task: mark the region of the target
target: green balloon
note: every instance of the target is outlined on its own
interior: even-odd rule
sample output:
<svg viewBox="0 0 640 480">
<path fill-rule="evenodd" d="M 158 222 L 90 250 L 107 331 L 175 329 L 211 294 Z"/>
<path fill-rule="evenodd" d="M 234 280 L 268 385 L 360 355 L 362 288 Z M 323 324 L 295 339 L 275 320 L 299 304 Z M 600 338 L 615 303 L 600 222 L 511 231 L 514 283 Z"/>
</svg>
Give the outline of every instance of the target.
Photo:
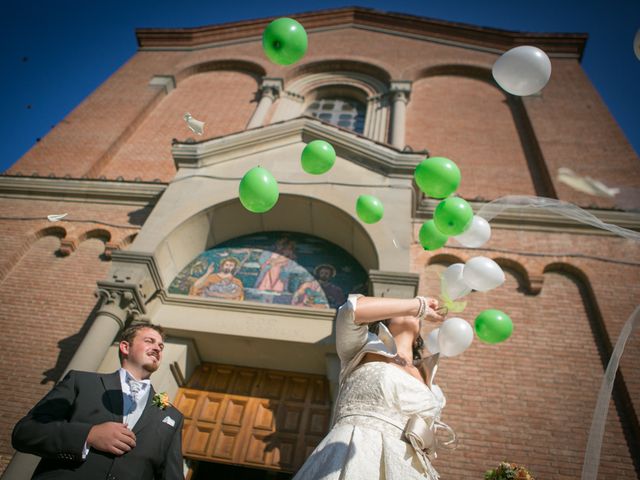
<svg viewBox="0 0 640 480">
<path fill-rule="evenodd" d="M 473 219 L 473 211 L 469 204 L 464 199 L 457 197 L 449 197 L 439 203 L 435 210 L 433 218 L 436 226 L 441 233 L 450 236 L 460 235 L 470 227 Z"/>
<path fill-rule="evenodd" d="M 374 196 L 368 195 L 362 195 L 358 197 L 356 205 L 356 211 L 358 216 L 364 223 L 371 224 L 375 223 L 382 219 L 384 212 L 384 208 L 382 202 Z"/>
<path fill-rule="evenodd" d="M 336 156 L 334 148 L 328 142 L 320 140 L 315 140 L 306 145 L 302 153 L 301 160 L 302 167 L 305 172 L 316 175 L 324 173 L 331 169 L 335 162 Z"/>
<path fill-rule="evenodd" d="M 475 319 L 475 331 L 478 337 L 483 341 L 490 344 L 498 343 L 507 339 L 511 336 L 513 329 L 513 325 L 512 321 L 508 315 L 501 311 L 493 309 L 489 309 L 481 312 Z"/>
<path fill-rule="evenodd" d="M 445 198 L 455 192 L 459 185 L 461 180 L 461 174 L 457 165 L 452 161 L 443 157 L 430 157 L 422 161 L 416 168 L 414 174 L 415 181 L 422 192 L 431 197 L 440 199 Z"/>
<path fill-rule="evenodd" d="M 289 65 L 294 63 L 301 59 L 305 54 L 307 50 L 308 43 L 306 31 L 300 23 L 290 18 L 280 18 L 271 22 L 264 30 L 262 40 L 263 49 L 267 57 L 274 63 L 280 65 Z"/>
<path fill-rule="evenodd" d="M 269 171 L 259 166 L 251 169 L 243 176 L 239 186 L 239 197 L 242 204 L 246 209 L 254 213 L 263 213 L 269 211 L 277 202 L 279 195 L 278 185 L 276 181 Z"/>
<path fill-rule="evenodd" d="M 422 225 L 419 232 L 419 239 L 420 243 L 425 250 L 435 250 L 440 248 L 445 245 L 449 237 L 443 234 L 437 229 L 433 220 L 429 220 Z"/>
</svg>

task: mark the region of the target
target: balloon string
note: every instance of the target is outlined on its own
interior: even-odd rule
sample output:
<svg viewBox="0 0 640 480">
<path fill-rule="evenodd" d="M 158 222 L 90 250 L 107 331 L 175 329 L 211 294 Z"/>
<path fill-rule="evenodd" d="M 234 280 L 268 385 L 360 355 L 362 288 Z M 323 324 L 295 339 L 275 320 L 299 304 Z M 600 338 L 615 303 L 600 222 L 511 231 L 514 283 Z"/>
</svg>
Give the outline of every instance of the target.
<svg viewBox="0 0 640 480">
<path fill-rule="evenodd" d="M 447 312 L 458 313 L 463 312 L 467 305 L 467 301 L 459 302 L 455 302 L 448 296 L 447 292 L 447 288 L 446 281 L 444 275 L 440 275 L 440 284 L 441 288 L 440 297 L 443 303 L 443 307 L 447 308 Z"/>
<path fill-rule="evenodd" d="M 598 396 L 588 439 L 584 460 L 581 480 L 596 480 L 600 461 L 601 450 L 607 415 L 613 387 L 616 375 L 623 352 L 630 335 L 640 326 L 640 305 L 638 305 L 632 314 L 625 323 L 620 333 L 603 378 Z"/>
</svg>

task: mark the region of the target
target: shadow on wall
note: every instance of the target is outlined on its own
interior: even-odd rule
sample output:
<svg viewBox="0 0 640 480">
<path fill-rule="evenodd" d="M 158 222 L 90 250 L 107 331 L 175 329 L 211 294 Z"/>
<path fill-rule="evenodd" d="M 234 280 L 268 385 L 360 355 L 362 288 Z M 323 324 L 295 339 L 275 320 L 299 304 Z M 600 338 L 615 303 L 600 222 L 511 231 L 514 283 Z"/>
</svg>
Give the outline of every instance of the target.
<svg viewBox="0 0 640 480">
<path fill-rule="evenodd" d="M 68 337 L 61 339 L 58 343 L 59 352 L 54 366 L 43 372 L 43 377 L 39 384 L 46 384 L 50 382 L 55 384 L 61 377 L 64 371 L 81 342 L 95 319 L 100 304 L 98 301 L 89 315 L 87 320 L 78 332 Z"/>
<path fill-rule="evenodd" d="M 138 226 L 142 226 L 152 211 L 153 207 L 152 205 L 148 205 L 142 208 L 128 212 L 129 222 L 130 224 Z"/>
</svg>

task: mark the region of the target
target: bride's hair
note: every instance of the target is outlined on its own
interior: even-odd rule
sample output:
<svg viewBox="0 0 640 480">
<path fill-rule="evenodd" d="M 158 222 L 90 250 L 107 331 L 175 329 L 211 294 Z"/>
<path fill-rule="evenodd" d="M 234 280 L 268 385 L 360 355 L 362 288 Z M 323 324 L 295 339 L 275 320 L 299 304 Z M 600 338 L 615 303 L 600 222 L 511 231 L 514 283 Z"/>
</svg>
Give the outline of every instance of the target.
<svg viewBox="0 0 640 480">
<path fill-rule="evenodd" d="M 412 348 L 413 361 L 418 361 L 422 359 L 422 351 L 424 347 L 424 342 L 421 335 L 418 335 L 418 337 Z M 377 335 L 379 334 L 380 324 L 384 324 L 388 328 L 391 319 L 387 319 L 379 321 L 368 324 L 368 330 L 373 333 Z"/>
</svg>

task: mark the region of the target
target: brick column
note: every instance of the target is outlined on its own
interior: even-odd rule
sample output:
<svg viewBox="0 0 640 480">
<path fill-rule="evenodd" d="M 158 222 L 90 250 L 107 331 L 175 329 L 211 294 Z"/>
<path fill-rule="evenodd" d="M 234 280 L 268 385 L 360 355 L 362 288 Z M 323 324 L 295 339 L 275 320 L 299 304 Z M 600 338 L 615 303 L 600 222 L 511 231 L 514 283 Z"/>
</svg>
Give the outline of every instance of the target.
<svg viewBox="0 0 640 480">
<path fill-rule="evenodd" d="M 261 97 L 255 111 L 246 128 L 249 129 L 263 125 L 267 114 L 271 106 L 280 93 L 283 89 L 283 83 L 282 79 L 265 77 L 260 88 L 261 93 Z"/>
</svg>

